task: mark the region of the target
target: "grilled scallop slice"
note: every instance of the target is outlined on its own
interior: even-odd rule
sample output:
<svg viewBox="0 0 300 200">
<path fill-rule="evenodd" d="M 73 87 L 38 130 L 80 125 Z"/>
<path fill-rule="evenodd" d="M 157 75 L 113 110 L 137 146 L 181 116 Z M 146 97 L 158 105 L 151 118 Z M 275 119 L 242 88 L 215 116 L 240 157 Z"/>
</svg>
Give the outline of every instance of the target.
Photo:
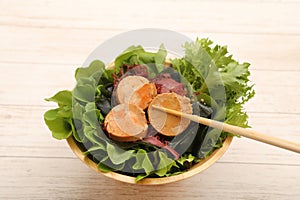
<svg viewBox="0 0 300 200">
<path fill-rule="evenodd" d="M 169 114 L 166 113 L 153 108 L 151 107 L 154 105 L 175 110 L 189 114 L 192 114 L 192 107 L 190 103 L 190 99 L 186 97 L 181 96 L 175 93 L 164 93 L 156 96 L 150 104 L 148 110 L 149 120 L 152 126 L 160 133 L 167 136 L 175 136 L 181 133 L 187 128 L 190 123 L 190 120 Z"/>
<path fill-rule="evenodd" d="M 119 82 L 119 83 L 116 90 L 117 98 L 120 104 L 128 104 L 131 96 L 134 92 L 140 88 L 145 84 L 149 83 L 149 80 L 141 76 L 128 76 L 124 78 Z"/>
<path fill-rule="evenodd" d="M 131 142 L 141 140 L 146 134 L 148 126 L 145 114 L 143 110 L 135 105 L 131 104 L 119 104 L 111 110 L 105 118 L 104 125 L 108 133 L 110 138 L 117 141 L 124 142 Z"/>
<path fill-rule="evenodd" d="M 136 105 L 142 109 L 143 110 L 145 110 L 149 105 L 152 100 L 157 94 L 157 92 L 155 84 L 151 83 L 146 83 L 148 84 L 145 84 L 133 93 L 130 98 L 129 103 L 132 104 Z"/>
</svg>

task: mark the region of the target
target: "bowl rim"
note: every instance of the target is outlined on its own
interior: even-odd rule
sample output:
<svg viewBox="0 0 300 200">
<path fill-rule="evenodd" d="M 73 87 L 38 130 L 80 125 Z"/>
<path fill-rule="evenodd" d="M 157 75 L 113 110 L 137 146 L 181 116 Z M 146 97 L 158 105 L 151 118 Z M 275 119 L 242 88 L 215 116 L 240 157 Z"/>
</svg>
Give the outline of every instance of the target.
<svg viewBox="0 0 300 200">
<path fill-rule="evenodd" d="M 170 183 L 175 182 L 186 179 L 195 175 L 205 170 L 215 163 L 219 159 L 222 157 L 229 147 L 233 139 L 233 136 L 227 136 L 223 142 L 223 146 L 214 150 L 209 156 L 203 159 L 198 163 L 194 165 L 189 169 L 181 174 L 176 175 L 167 177 L 155 178 L 145 178 L 137 182 L 135 181 L 135 177 L 121 174 L 113 171 L 109 172 L 103 172 L 99 170 L 97 164 L 86 155 L 83 154 L 83 152 L 75 142 L 74 137 L 70 136 L 70 137 L 66 139 L 69 146 L 77 157 L 84 163 L 92 169 L 97 172 L 107 177 L 123 182 L 132 184 L 145 185 L 158 185 Z"/>
</svg>

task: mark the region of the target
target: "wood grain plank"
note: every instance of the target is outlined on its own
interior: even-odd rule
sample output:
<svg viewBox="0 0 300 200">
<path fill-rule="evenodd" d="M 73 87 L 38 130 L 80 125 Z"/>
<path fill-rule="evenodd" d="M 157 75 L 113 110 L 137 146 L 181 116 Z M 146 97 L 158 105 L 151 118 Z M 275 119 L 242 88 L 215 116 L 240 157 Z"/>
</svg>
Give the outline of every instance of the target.
<svg viewBox="0 0 300 200">
<path fill-rule="evenodd" d="M 298 13 L 299 2 L 262 1 L 258 2 L 248 1 L 187 1 L 184 3 L 181 1 L 140 1 L 136 0 L 128 1 L 76 1 L 76 4 L 71 1 L 31 1 L 30 3 L 17 1 L 2 1 L 1 7 L 6 8 L 1 12 L 0 25 L 16 26 L 61 28 L 80 29 L 96 29 L 100 27 L 110 29 L 113 23 L 113 29 L 133 29 L 146 26 L 150 27 L 169 28 L 182 31 L 187 30 L 191 31 L 200 30 L 212 32 L 218 32 L 262 33 L 299 34 L 299 11 Z M 125 12 L 123 8 L 129 5 L 135 5 L 134 12 Z M 70 5 L 72 9 L 66 10 Z"/>
<path fill-rule="evenodd" d="M 261 71 L 251 70 L 252 74 L 251 79 L 255 85 L 254 87 L 256 94 L 254 98 L 250 100 L 251 101 L 245 105 L 247 112 L 263 112 L 268 113 L 272 112 L 277 113 L 300 113 L 297 105 L 300 99 L 300 92 L 298 89 L 300 85 L 299 77 L 300 73 L 291 71 Z"/>
<path fill-rule="evenodd" d="M 1 95 L 0 100 L 1 104 L 31 105 L 52 105 L 48 103 L 43 99 L 53 96 L 57 92 L 61 90 L 72 90 L 75 86 L 76 82 L 75 81 L 74 75 L 76 67 L 65 65 L 57 65 L 25 64 L 5 64 L 1 69 L 6 71 L 0 75 L 1 82 L 0 83 L 0 93 Z"/>
<path fill-rule="evenodd" d="M 86 29 L 78 30 L 39 28 L 21 27 L 6 27 L 0 25 L 0 55 L 0 68 L 4 67 L 8 63 L 23 63 L 51 64 L 53 65 L 58 63 L 70 66 L 80 66 L 88 56 L 90 52 L 103 42 L 115 35 L 122 33 L 126 29 L 114 30 L 108 30 L 104 29 L 96 30 L 88 30 Z M 197 37 L 207 37 L 222 45 L 228 45 L 230 51 L 238 60 L 252 63 L 253 69 L 268 70 L 294 70 L 299 71 L 299 58 L 297 52 L 300 52 L 300 36 L 294 35 L 268 35 L 264 34 L 260 35 L 250 34 L 236 34 L 209 32 L 204 32 L 200 29 L 189 32 L 185 30 L 172 29 L 182 33 L 193 39 Z M 101 55 L 98 56 L 101 60 Z"/>
<path fill-rule="evenodd" d="M 120 183 L 97 174 L 82 164 L 71 151 L 64 140 L 60 141 L 53 139 L 43 120 L 43 112 L 56 105 L 42 101 L 45 97 L 49 97 L 59 90 L 73 88 L 75 83 L 73 76 L 75 68 L 80 65 L 95 47 L 112 36 L 128 30 L 147 27 L 165 28 L 180 32 L 192 38 L 197 36 L 208 37 L 221 44 L 226 44 L 237 59 L 252 63 L 252 79 L 256 85 L 257 96 L 245 107 L 250 115 L 249 121 L 255 130 L 286 139 L 300 142 L 300 109 L 297 105 L 300 99 L 299 82 L 300 17 L 298 0 L 248 0 L 244 1 L 232 0 L 177 1 L 167 0 L 140 1 L 136 0 L 121 1 L 71 0 L 57 1 L 35 0 L 24 1 L 16 0 L 0 0 L 0 162 L 0 199 L 177 199 L 290 199 L 299 199 L 300 191 L 300 158 L 297 154 L 242 138 L 235 138 L 227 153 L 213 166 L 201 174 L 187 180 L 162 186 L 137 186 Z"/>
<path fill-rule="evenodd" d="M 103 199 L 133 199 L 153 199 L 190 199 L 209 198 L 218 199 L 281 199 L 297 200 L 300 194 L 299 173 L 294 173 L 299 170 L 299 166 L 288 166 L 243 164 L 215 163 L 212 167 L 200 174 L 186 180 L 175 183 L 159 186 L 142 186 L 130 185 L 114 181 L 92 171 L 82 164 L 79 160 L 67 159 L 22 158 L 0 158 L 0 162 L 5 164 L 0 166 L 0 176 L 2 177 L 0 183 L 0 199 L 62 199 Z"/>
<path fill-rule="evenodd" d="M 57 157 L 76 158 L 65 141 L 59 141 L 52 138 L 50 132 L 44 123 L 42 115 L 48 107 L 16 106 L 0 106 L 1 113 L 0 118 L 0 157 Z M 235 138 L 227 153 L 219 162 L 242 163 L 264 163 L 281 165 L 296 165 L 300 166 L 300 158 L 298 154 L 264 144 L 244 138 Z M 300 115 L 296 114 L 277 114 L 271 113 L 267 114 L 261 113 L 250 113 L 250 117 L 249 122 L 255 130 L 278 137 L 300 143 Z"/>
</svg>

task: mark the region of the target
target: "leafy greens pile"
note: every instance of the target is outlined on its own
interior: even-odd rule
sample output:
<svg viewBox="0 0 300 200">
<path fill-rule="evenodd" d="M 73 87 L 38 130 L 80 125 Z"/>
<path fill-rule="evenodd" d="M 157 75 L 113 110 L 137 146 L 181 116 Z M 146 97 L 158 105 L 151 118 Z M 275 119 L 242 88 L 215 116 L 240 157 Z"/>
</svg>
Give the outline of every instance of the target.
<svg viewBox="0 0 300 200">
<path fill-rule="evenodd" d="M 102 126 L 106 115 L 112 108 L 111 102 L 116 78 L 120 78 L 124 69 L 129 66 L 147 65 L 151 77 L 165 72 L 165 60 L 168 53 L 161 44 L 159 51 L 154 53 L 145 51 L 141 46 L 131 46 L 115 59 L 113 69 L 106 69 L 104 63 L 98 60 L 93 61 L 87 68 L 77 68 L 75 75 L 77 83 L 73 91 L 63 90 L 47 100 L 58 103 L 58 108 L 47 111 L 44 115 L 45 122 L 51 131 L 54 138 L 59 139 L 65 139 L 69 137 L 73 137 L 84 153 L 96 162 L 100 170 L 104 172 L 113 171 L 136 177 L 136 182 L 146 177 L 162 177 L 180 174 L 208 155 L 216 148 L 221 147 L 224 140 L 229 134 L 224 132 L 220 134 L 214 129 L 192 123 L 186 130 L 167 144 L 182 156 L 176 160 L 166 148 L 160 148 L 144 141 L 132 142 L 117 142 L 109 139 Z M 243 105 L 255 94 L 248 78 L 250 74 L 248 63 L 239 63 L 229 55 L 226 46 L 213 45 L 213 41 L 206 39 L 198 39 L 194 42 L 184 44 L 185 56 L 171 60 L 171 67 L 188 82 L 192 91 L 196 96 L 192 101 L 194 109 L 200 110 L 200 115 L 218 120 L 224 120 L 228 123 L 242 127 L 249 127 L 247 121 L 248 116 L 243 110 Z M 186 144 L 191 144 L 189 148 L 182 148 Z"/>
</svg>

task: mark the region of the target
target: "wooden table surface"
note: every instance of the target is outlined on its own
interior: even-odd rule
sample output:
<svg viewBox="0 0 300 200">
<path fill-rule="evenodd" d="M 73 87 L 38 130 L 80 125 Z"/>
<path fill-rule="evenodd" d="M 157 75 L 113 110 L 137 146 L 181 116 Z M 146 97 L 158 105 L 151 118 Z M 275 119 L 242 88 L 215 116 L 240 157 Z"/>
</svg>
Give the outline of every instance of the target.
<svg viewBox="0 0 300 200">
<path fill-rule="evenodd" d="M 202 173 L 184 181 L 160 186 L 144 186 L 130 185 L 112 180 L 94 172 L 77 159 L 65 142 L 52 139 L 51 134 L 43 122 L 43 113 L 56 105 L 42 101 L 62 89 L 72 89 L 75 83 L 73 76 L 75 69 L 82 64 L 91 51 L 104 41 L 115 35 L 129 30 L 141 28 L 165 28 L 182 33 L 192 38 L 201 37 L 208 37 L 220 44 L 228 45 L 230 50 L 238 60 L 251 62 L 251 78 L 255 84 L 256 96 L 246 107 L 253 129 L 289 140 L 300 142 L 300 56 L 300 0 L 247 0 L 243 1 L 233 0 L 188 0 L 184 1 L 158 0 L 146 1 L 132 0 L 122 1 L 26 0 L 0 0 L 0 178 L 0 199 L 169 199 L 300 199 L 300 158 L 298 154 L 242 138 L 235 138 L 227 153 L 214 165 Z"/>
</svg>

